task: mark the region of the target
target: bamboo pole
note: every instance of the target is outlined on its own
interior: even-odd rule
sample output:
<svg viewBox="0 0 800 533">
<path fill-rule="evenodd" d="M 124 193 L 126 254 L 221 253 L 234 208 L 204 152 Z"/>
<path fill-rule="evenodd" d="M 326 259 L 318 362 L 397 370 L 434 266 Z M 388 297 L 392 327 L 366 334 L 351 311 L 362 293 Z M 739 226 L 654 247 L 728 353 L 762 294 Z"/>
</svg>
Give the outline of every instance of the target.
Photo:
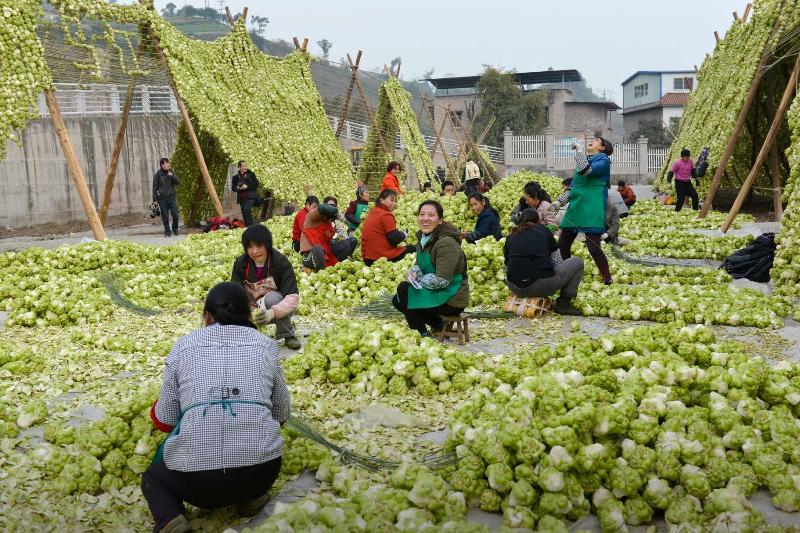
<svg viewBox="0 0 800 533">
<path fill-rule="evenodd" d="M 752 3 L 748 3 L 744 11 L 742 18 L 742 23 L 746 23 L 752 8 Z"/>
<path fill-rule="evenodd" d="M 227 21 L 232 28 L 235 24 L 235 22 L 233 18 L 230 10 L 228 6 L 225 7 L 225 12 L 227 20 Z"/>
<path fill-rule="evenodd" d="M 770 152 L 770 172 L 772 179 L 772 187 L 773 201 L 775 216 L 775 221 L 781 222 L 783 213 L 781 195 L 781 186 L 780 171 L 779 152 L 777 143 L 773 143 Z M 765 106 L 766 116 L 772 121 L 775 115 L 774 90 L 774 78 L 772 75 L 767 83 L 767 97 Z"/>
<path fill-rule="evenodd" d="M 338 139 L 344 126 L 349 105 L 355 83 L 355 79 L 357 76 L 357 71 L 359 67 L 362 54 L 362 50 L 358 50 L 354 66 L 351 66 L 351 79 L 348 85 L 344 102 L 335 133 L 335 137 Z"/>
<path fill-rule="evenodd" d="M 162 50 L 158 39 L 151 26 L 150 33 L 154 46 L 166 69 L 169 81 L 182 117 L 184 125 L 189 136 L 203 180 L 218 216 L 224 216 L 224 211 L 203 156 L 202 149 L 199 142 L 193 127 L 189 113 L 178 91 L 167 61 L 165 56 Z"/>
<path fill-rule="evenodd" d="M 355 78 L 355 84 L 359 93 L 367 115 L 369 121 L 377 135 L 383 151 L 388 153 L 387 145 L 371 111 L 368 101 L 359 80 L 358 75 Z M 348 52 L 347 59 L 352 69 L 354 65 L 351 57 Z"/>
<path fill-rule="evenodd" d="M 431 159 L 433 160 L 436 154 L 437 146 L 441 147 L 446 167 L 449 166 L 449 162 L 445 147 L 441 139 L 442 132 L 446 123 L 444 119 L 438 131 L 435 122 L 435 117 L 431 112 L 428 106 L 427 96 L 420 91 L 420 97 L 422 101 L 422 107 L 421 111 L 424 111 L 431 123 L 434 132 L 435 138 L 434 144 L 432 148 Z"/>
<path fill-rule="evenodd" d="M 740 209 L 755 179 L 776 139 L 780 129 L 782 121 L 794 95 L 800 72 L 800 55 L 798 55 L 795 65 L 782 97 L 781 101 L 773 119 L 769 130 L 757 158 L 736 198 L 732 207 L 720 228 L 723 233 L 727 232 Z"/>
<path fill-rule="evenodd" d="M 68 169 L 74 183 L 95 239 L 99 241 L 105 240 L 106 235 L 84 176 L 71 142 L 57 102 L 53 88 L 47 88 L 45 92 L 45 99 L 60 143 L 67 162 Z"/>
<path fill-rule="evenodd" d="M 99 213 L 101 223 L 105 224 L 115 180 L 117 168 L 121 152 L 122 144 L 125 134 L 135 88 L 135 81 L 131 80 L 128 86 L 120 124 L 116 137 L 111 160 L 104 187 L 104 192 Z M 141 41 L 136 52 L 137 61 L 141 56 L 143 43 Z"/>
<path fill-rule="evenodd" d="M 722 176 L 735 147 L 737 140 L 745 121 L 750 108 L 755 100 L 760 84 L 765 72 L 763 68 L 766 61 L 770 55 L 770 43 L 778 30 L 780 21 L 776 20 L 771 34 L 763 51 L 753 80 L 743 105 L 727 144 L 726 148 L 720 160 L 705 198 L 699 214 L 699 218 L 705 218 L 710 210 L 715 195 L 720 185 Z M 749 4 L 745 11 L 745 19 L 749 11 Z M 781 9 L 785 2 L 785 0 L 781 2 Z"/>
</svg>

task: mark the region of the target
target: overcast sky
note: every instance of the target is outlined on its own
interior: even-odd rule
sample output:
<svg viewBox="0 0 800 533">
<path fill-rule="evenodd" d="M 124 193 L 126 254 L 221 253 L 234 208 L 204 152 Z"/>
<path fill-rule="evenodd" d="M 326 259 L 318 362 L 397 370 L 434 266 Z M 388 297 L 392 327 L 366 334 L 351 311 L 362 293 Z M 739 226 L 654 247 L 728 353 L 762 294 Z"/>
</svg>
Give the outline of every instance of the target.
<svg viewBox="0 0 800 533">
<path fill-rule="evenodd" d="M 746 0 L 605 0 L 515 0 L 461 0 L 453 1 L 431 0 L 343 0 L 339 1 L 325 0 L 225 0 L 222 5 L 228 5 L 235 14 L 247 5 L 250 15 L 266 16 L 270 20 L 265 37 L 272 39 L 310 38 L 311 44 L 326 38 L 334 44 L 329 56 L 335 60 L 359 49 L 363 50 L 362 64 L 369 68 L 380 67 L 398 56 L 402 58 L 401 76 L 406 79 L 420 78 L 425 71 L 435 68 L 434 77 L 480 74 L 484 64 L 524 71 L 573 68 L 579 70 L 592 88 L 601 95 L 605 89 L 621 104 L 621 82 L 637 70 L 673 70 L 698 68 L 706 54 L 714 49 L 714 29 L 723 35 L 733 19 L 732 11 L 743 13 Z M 205 0 L 189 0 L 190 4 L 200 8 L 206 5 Z M 220 8 L 220 0 L 207 0 L 210 7 Z M 161 10 L 169 0 L 156 0 L 156 6 Z M 171 0 L 179 8 L 186 0 Z M 312 44 L 312 52 L 321 55 L 319 48 Z"/>
</svg>

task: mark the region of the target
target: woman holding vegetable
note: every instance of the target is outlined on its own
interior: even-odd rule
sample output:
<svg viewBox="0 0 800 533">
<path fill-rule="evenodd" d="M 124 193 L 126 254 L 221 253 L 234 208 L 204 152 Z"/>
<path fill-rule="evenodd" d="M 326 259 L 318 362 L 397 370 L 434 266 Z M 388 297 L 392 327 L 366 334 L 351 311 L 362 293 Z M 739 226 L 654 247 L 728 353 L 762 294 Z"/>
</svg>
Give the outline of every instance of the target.
<svg viewBox="0 0 800 533">
<path fill-rule="evenodd" d="M 407 255 L 415 251 L 415 247 L 411 245 L 399 248 L 399 244 L 406 240 L 407 234 L 398 230 L 395 217 L 393 213 L 397 206 L 398 193 L 391 189 L 386 189 L 379 194 L 374 207 L 368 214 L 363 224 L 361 240 L 362 256 L 366 265 L 370 266 L 377 260 L 384 257 L 393 262 L 397 262 Z"/>
<path fill-rule="evenodd" d="M 470 243 L 474 243 L 481 239 L 491 236 L 498 242 L 502 237 L 499 214 L 496 209 L 491 206 L 489 198 L 478 192 L 474 192 L 469 197 L 469 204 L 472 211 L 477 217 L 476 225 L 473 231 L 469 232 L 462 232 L 462 238 Z"/>
<path fill-rule="evenodd" d="M 554 311 L 563 315 L 581 315 L 580 311 L 572 305 L 571 300 L 577 296 L 578 287 L 582 279 L 584 264 L 582 258 L 574 257 L 555 264 L 550 255 L 559 249 L 552 232 L 547 226 L 540 224 L 539 215 L 535 209 L 529 208 L 521 212 L 520 223 L 507 238 L 504 247 L 504 254 L 507 276 L 506 283 L 512 293 L 523 298 L 538 297 L 548 297 L 560 290 Z"/>
<path fill-rule="evenodd" d="M 351 230 L 355 230 L 360 225 L 363 215 L 369 207 L 370 193 L 369 189 L 364 184 L 357 186 L 356 195 L 356 199 L 350 203 L 344 214 L 345 219 L 346 219 Z"/>
<path fill-rule="evenodd" d="M 606 213 L 611 171 L 611 162 L 609 157 L 613 152 L 613 145 L 607 140 L 597 136 L 587 146 L 586 155 L 577 153 L 577 145 L 572 147 L 576 152 L 576 169 L 573 175 L 569 199 L 569 205 L 561 223 L 561 233 L 557 244 L 564 260 L 571 258 L 571 246 L 579 233 L 584 233 L 588 250 L 598 268 L 604 283 L 608 285 L 612 283 L 608 261 L 601 247 L 601 237 L 605 232 Z"/>
<path fill-rule="evenodd" d="M 205 326 L 179 339 L 168 355 L 160 396 L 151 411 L 151 418 L 158 429 L 170 433 L 142 477 L 141 489 L 156 522 L 155 531 L 177 533 L 191 530 L 185 515 L 184 502 L 207 510 L 237 504 L 240 514 L 255 515 L 268 500 L 267 492 L 277 479 L 282 462 L 283 446 L 280 429 L 290 415 L 290 400 L 274 342 L 260 333 L 250 321 L 249 296 L 243 287 L 230 282 L 222 282 L 210 290 L 206 298 L 203 315 Z"/>
<path fill-rule="evenodd" d="M 242 245 L 245 252 L 237 258 L 233 266 L 231 281 L 243 286 L 250 296 L 250 306 L 254 309 L 253 320 L 256 325 L 263 326 L 272 323 L 276 324 L 276 339 L 285 339 L 285 345 L 292 349 L 299 349 L 301 344 L 293 329 L 291 318 L 299 303 L 299 294 L 294 270 L 289 260 L 282 254 L 273 248 L 273 238 L 268 228 L 260 224 L 256 224 L 246 229 L 242 234 Z"/>
<path fill-rule="evenodd" d="M 444 211 L 442 205 L 434 200 L 428 200 L 420 204 L 417 215 L 419 228 L 417 238 L 419 243 L 415 264 L 407 275 L 407 280 L 400 283 L 392 302 L 393 306 L 405 316 L 409 327 L 424 335 L 428 334 L 427 325 L 435 332 L 441 330 L 443 322 L 442 316 L 460 315 L 469 303 L 469 285 L 467 277 L 467 261 L 461 246 L 461 233 L 451 224 L 444 221 Z"/>
</svg>

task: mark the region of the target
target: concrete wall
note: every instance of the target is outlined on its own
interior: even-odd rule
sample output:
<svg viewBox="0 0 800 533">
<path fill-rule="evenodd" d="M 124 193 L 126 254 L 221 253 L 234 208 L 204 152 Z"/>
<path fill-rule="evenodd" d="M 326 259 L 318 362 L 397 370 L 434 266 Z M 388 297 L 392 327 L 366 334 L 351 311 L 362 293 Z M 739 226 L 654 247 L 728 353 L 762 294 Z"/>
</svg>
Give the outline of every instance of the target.
<svg viewBox="0 0 800 533">
<path fill-rule="evenodd" d="M 44 118 L 29 123 L 22 133 L 21 144 L 8 143 L 8 155 L 0 164 L 0 224 L 12 227 L 20 227 L 49 222 L 66 222 L 85 219 L 83 208 L 71 178 L 51 120 Z M 151 180 L 160 158 L 171 155 L 176 139 L 176 121 L 162 117 L 131 116 L 129 122 L 118 167 L 109 215 L 115 215 L 136 212 L 144 213 L 151 200 Z M 118 117 L 65 117 L 66 126 L 95 203 L 99 207 L 119 122 Z"/>
<path fill-rule="evenodd" d="M 565 105 L 565 127 L 564 136 L 577 136 L 589 130 L 598 133 L 604 137 L 609 137 L 610 130 L 605 107 L 601 104 L 573 102 L 567 102 Z"/>
<path fill-rule="evenodd" d="M 663 118 L 662 109 L 661 107 L 656 107 L 631 113 L 626 113 L 624 116 L 624 122 L 625 139 L 630 140 L 632 135 L 638 130 L 641 122 L 656 121 L 661 122 Z"/>
</svg>

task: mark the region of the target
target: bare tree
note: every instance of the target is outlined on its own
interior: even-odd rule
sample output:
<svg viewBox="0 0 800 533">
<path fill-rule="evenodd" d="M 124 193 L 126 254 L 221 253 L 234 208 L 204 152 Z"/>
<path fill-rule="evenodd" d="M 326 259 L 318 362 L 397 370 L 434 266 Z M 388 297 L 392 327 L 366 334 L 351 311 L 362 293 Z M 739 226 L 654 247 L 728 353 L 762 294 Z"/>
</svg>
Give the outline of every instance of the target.
<svg viewBox="0 0 800 533">
<path fill-rule="evenodd" d="M 251 16 L 251 23 L 253 27 L 253 30 L 258 36 L 263 38 L 266 27 L 270 20 L 266 17 L 258 16 Z"/>
<path fill-rule="evenodd" d="M 323 40 L 317 41 L 317 44 L 321 49 L 323 53 L 323 58 L 327 60 L 329 56 L 329 53 L 333 45 L 333 43 L 326 39 L 321 39 Z"/>
</svg>

